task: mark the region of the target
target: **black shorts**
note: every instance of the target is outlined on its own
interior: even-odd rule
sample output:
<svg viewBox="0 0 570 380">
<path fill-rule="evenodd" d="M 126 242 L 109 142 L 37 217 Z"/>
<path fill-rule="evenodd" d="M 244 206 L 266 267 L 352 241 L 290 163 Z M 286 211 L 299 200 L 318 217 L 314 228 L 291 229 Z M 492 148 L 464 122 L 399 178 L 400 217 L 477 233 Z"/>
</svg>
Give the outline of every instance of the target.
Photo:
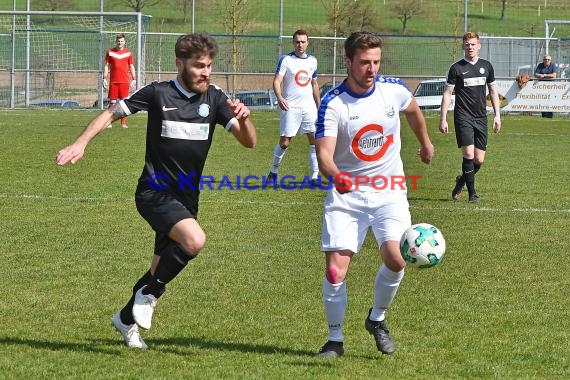
<svg viewBox="0 0 570 380">
<path fill-rule="evenodd" d="M 169 193 L 165 191 L 157 191 L 149 189 L 145 189 L 141 190 L 137 189 L 135 196 L 135 201 L 138 212 L 149 224 L 156 232 L 168 234 L 174 225 L 183 219 L 192 218 L 196 219 L 197 210 L 186 206 Z"/>
<path fill-rule="evenodd" d="M 174 225 L 183 219 L 192 218 L 196 219 L 197 207 L 187 207 L 166 191 L 158 191 L 138 187 L 135 196 L 135 201 L 138 212 L 149 224 L 156 233 L 154 254 L 160 256 L 162 252 L 166 252 L 169 248 L 171 244 L 178 244 L 167 236 Z"/>
<path fill-rule="evenodd" d="M 476 119 L 457 121 L 455 123 L 455 132 L 458 147 L 473 145 L 478 149 L 486 151 L 487 147 L 488 134 L 487 119 L 479 118 L 481 119 Z"/>
</svg>

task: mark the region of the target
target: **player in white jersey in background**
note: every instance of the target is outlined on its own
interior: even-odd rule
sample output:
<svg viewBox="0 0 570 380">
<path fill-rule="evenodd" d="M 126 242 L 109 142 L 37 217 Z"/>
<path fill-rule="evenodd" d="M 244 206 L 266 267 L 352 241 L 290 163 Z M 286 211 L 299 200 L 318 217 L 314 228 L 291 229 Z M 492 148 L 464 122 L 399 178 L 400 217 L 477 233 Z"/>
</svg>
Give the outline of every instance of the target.
<svg viewBox="0 0 570 380">
<path fill-rule="evenodd" d="M 399 243 L 402 234 L 411 224 L 403 164 L 400 155 L 400 111 L 404 114 L 420 145 L 419 154 L 423 163 L 430 163 L 434 152 L 423 115 L 407 86 L 400 79 L 379 76 L 383 40 L 373 34 L 355 31 L 345 42 L 345 62 L 348 72 L 347 79 L 323 97 L 316 122 L 316 144 L 319 167 L 322 174 L 334 178 L 335 186 L 330 189 L 324 202 L 321 250 L 325 253 L 326 268 L 322 291 L 328 330 L 328 340 L 318 353 L 322 358 L 338 357 L 344 353 L 343 323 L 347 306 L 347 293 L 346 278 L 352 258 L 362 247 L 367 231 L 371 228 L 377 241 L 382 262 L 375 278 L 372 305 L 365 320 L 365 328 L 374 338 L 378 350 L 385 354 L 395 353 L 395 344 L 385 324 L 385 314 L 395 296 L 404 274 L 405 262 L 400 254 Z"/>
<path fill-rule="evenodd" d="M 268 176 L 269 180 L 277 182 L 277 174 L 291 140 L 300 132 L 307 135 L 310 147 L 309 152 L 309 161 L 312 183 L 316 186 L 319 172 L 314 143 L 315 121 L 317 117 L 317 108 L 321 102 L 317 80 L 317 59 L 306 52 L 308 45 L 308 33 L 303 30 L 297 30 L 293 35 L 294 51 L 281 57 L 278 63 L 273 83 L 273 88 L 279 103 L 280 111 L 280 138 L 274 149 L 273 160 Z"/>
</svg>

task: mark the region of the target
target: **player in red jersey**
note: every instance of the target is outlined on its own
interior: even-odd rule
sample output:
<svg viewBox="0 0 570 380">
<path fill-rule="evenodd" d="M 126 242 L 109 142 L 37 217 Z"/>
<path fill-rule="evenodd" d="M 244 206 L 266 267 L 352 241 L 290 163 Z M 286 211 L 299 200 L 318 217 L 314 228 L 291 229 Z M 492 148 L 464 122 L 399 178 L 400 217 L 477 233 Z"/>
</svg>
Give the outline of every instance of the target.
<svg viewBox="0 0 570 380">
<path fill-rule="evenodd" d="M 133 52 L 125 47 L 126 42 L 124 33 L 121 33 L 116 36 L 116 46 L 106 52 L 105 59 L 105 65 L 103 73 L 103 87 L 108 88 L 109 108 L 113 106 L 117 101 L 128 97 L 129 93 L 129 87 L 136 90 L 136 74 L 134 64 Z M 127 129 L 126 117 L 121 117 L 121 126 Z M 106 127 L 111 129 L 111 124 Z"/>
</svg>

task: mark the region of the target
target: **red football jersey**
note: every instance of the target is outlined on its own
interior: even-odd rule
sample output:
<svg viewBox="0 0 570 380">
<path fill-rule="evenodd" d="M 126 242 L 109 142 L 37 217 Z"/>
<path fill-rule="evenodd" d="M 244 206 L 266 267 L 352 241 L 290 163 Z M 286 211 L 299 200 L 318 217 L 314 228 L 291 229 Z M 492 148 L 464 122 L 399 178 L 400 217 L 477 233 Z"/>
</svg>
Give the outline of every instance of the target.
<svg viewBox="0 0 570 380">
<path fill-rule="evenodd" d="M 130 72 L 129 68 L 131 64 L 134 64 L 134 60 L 133 53 L 129 49 L 125 48 L 118 50 L 115 48 L 108 50 L 105 57 L 105 62 L 109 64 L 110 74 L 110 78 L 109 83 L 130 83 L 131 79 L 130 76 Z"/>
</svg>

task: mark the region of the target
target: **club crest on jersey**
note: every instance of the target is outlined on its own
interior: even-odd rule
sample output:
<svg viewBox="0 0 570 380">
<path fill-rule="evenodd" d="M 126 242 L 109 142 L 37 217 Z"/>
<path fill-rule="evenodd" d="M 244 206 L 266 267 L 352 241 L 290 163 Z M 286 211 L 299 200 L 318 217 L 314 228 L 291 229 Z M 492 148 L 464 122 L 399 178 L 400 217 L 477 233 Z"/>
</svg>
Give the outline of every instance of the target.
<svg viewBox="0 0 570 380">
<path fill-rule="evenodd" d="M 484 74 L 485 72 L 485 70 L 482 66 L 479 70 L 480 74 Z"/>
<path fill-rule="evenodd" d="M 393 106 L 386 106 L 385 109 L 386 114 L 389 118 L 393 118 L 395 115 L 396 114 L 394 109 Z"/>
<path fill-rule="evenodd" d="M 198 109 L 198 114 L 202 117 L 206 117 L 208 116 L 210 112 L 210 108 L 208 104 L 201 104 Z"/>
<path fill-rule="evenodd" d="M 383 126 L 376 124 L 370 124 L 365 126 L 356 133 L 352 140 L 352 145 L 351 143 L 352 150 L 357 157 L 363 161 L 371 162 L 376 161 L 383 157 L 386 153 L 388 149 L 394 142 L 394 135 L 384 135 Z"/>
<path fill-rule="evenodd" d="M 307 71 L 303 70 L 299 70 L 295 75 L 295 81 L 300 87 L 304 87 L 308 85 L 310 83 L 311 79 Z"/>
</svg>

